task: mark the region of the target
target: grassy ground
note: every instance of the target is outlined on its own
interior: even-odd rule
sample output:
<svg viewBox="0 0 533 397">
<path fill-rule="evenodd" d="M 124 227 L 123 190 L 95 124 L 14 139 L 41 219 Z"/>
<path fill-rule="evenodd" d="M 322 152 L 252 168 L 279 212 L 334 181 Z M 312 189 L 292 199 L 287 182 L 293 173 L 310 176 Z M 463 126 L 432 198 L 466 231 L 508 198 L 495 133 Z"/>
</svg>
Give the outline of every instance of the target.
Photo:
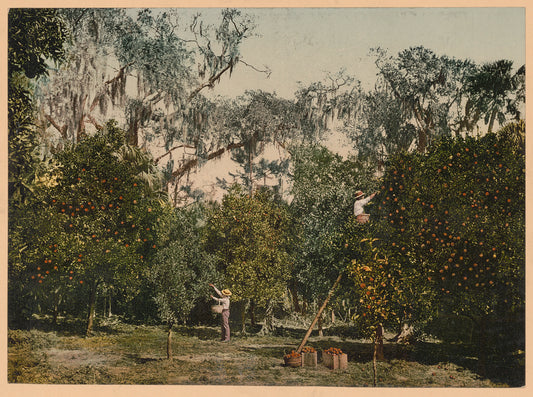
<svg viewBox="0 0 533 397">
<path fill-rule="evenodd" d="M 173 333 L 173 360 L 166 360 L 166 333 L 164 327 L 150 326 L 138 326 L 117 323 L 99 326 L 94 337 L 86 338 L 81 336 L 80 329 L 66 324 L 57 331 L 44 328 L 27 331 L 10 329 L 8 351 L 8 381 L 13 383 L 62 384 L 175 384 L 311 386 L 372 386 L 372 347 L 368 341 L 336 336 L 312 336 L 308 343 L 319 351 L 319 363 L 317 368 L 291 368 L 283 366 L 283 355 L 298 346 L 305 330 L 284 329 L 271 336 L 234 336 L 230 344 L 218 342 L 218 327 L 176 327 Z M 482 379 L 475 373 L 477 361 L 463 346 L 442 344 L 435 341 L 419 343 L 413 346 L 404 346 L 391 343 L 385 343 L 386 360 L 378 363 L 378 387 L 478 387 L 519 386 L 522 381 L 494 376 L 490 379 Z M 332 346 L 340 348 L 349 355 L 348 370 L 332 371 L 321 364 L 320 351 Z M 519 357 L 516 365 L 521 366 Z"/>
</svg>

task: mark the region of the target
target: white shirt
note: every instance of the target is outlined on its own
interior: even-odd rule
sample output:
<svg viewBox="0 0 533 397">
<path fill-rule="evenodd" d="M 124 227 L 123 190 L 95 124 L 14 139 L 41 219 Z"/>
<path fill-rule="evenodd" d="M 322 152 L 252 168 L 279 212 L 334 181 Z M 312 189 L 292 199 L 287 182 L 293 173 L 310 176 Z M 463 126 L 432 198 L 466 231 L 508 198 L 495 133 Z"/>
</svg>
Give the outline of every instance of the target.
<svg viewBox="0 0 533 397">
<path fill-rule="evenodd" d="M 215 287 L 213 287 L 216 292 L 221 298 L 219 298 L 213 297 L 214 300 L 220 303 L 222 303 L 223 310 L 225 309 L 229 310 L 230 305 L 230 301 L 229 297 L 224 295 Z"/>
<path fill-rule="evenodd" d="M 364 213 L 364 205 L 365 205 L 374 197 L 370 197 L 369 195 L 369 197 L 362 199 L 357 199 L 354 204 L 354 215 L 356 216 Z"/>
</svg>

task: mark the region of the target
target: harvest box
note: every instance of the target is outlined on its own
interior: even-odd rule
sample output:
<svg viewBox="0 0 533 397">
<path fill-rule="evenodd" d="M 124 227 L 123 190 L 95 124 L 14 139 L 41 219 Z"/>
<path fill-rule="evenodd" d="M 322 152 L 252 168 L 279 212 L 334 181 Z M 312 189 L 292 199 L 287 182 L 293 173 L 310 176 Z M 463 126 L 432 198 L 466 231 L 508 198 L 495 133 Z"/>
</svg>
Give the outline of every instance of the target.
<svg viewBox="0 0 533 397">
<path fill-rule="evenodd" d="M 300 367 L 302 364 L 302 358 L 299 354 L 299 356 L 295 356 L 291 357 L 285 356 L 284 359 L 285 365 L 289 367 Z"/>
<path fill-rule="evenodd" d="M 318 361 L 317 357 L 317 353 L 316 351 L 314 352 L 302 352 L 302 366 L 305 367 L 316 367 Z"/>
<path fill-rule="evenodd" d="M 321 356 L 323 357 L 323 362 L 325 366 L 331 369 L 347 369 L 347 354 L 344 353 L 340 354 L 335 354 L 335 355 L 327 353 L 325 353 Z"/>
</svg>

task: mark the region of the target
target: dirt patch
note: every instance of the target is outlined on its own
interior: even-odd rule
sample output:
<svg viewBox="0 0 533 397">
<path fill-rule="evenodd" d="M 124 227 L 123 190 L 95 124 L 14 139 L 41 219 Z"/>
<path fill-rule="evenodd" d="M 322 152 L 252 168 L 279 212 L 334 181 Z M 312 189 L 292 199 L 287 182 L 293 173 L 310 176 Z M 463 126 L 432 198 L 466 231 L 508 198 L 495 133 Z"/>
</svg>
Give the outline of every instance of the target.
<svg viewBox="0 0 533 397">
<path fill-rule="evenodd" d="M 104 366 L 116 361 L 120 358 L 118 356 L 106 354 L 106 355 L 83 349 L 66 350 L 54 348 L 44 350 L 48 358 L 48 361 L 51 366 L 60 366 L 70 368 L 76 368 L 86 366 Z"/>
</svg>

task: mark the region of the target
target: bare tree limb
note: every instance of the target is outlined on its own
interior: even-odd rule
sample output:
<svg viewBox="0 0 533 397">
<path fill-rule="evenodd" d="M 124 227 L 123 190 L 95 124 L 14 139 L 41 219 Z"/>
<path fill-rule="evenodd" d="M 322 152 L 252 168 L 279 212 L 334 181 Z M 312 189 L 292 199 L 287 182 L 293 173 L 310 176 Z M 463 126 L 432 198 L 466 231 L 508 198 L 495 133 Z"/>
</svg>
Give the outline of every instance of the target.
<svg viewBox="0 0 533 397">
<path fill-rule="evenodd" d="M 111 84 L 113 83 L 124 76 L 124 72 L 126 68 L 134 64 L 135 62 L 133 61 L 120 68 L 118 74 L 113 78 L 107 81 L 105 81 L 105 84 Z"/>
<path fill-rule="evenodd" d="M 45 118 L 49 121 L 52 126 L 56 128 L 61 135 L 64 140 L 68 139 L 67 138 L 66 133 L 67 128 L 67 124 L 63 125 L 63 127 L 59 126 L 59 125 L 50 115 L 46 114 L 45 113 Z"/>
<path fill-rule="evenodd" d="M 235 29 L 235 30 L 240 37 L 242 37 L 248 28 L 249 27 L 245 27 L 242 33 L 239 30 L 232 16 L 230 15 L 228 15 L 229 20 L 231 21 Z"/>
<path fill-rule="evenodd" d="M 84 123 L 85 115 L 84 111 L 86 100 L 87 102 L 88 94 L 85 94 L 82 100 L 80 107 L 82 113 L 79 120 L 76 135 L 76 142 L 79 142 L 83 133 L 85 132 L 85 127 Z"/>
<path fill-rule="evenodd" d="M 191 93 L 188 98 L 189 101 L 193 99 L 200 91 L 208 87 L 213 87 L 215 83 L 219 80 L 222 75 L 233 66 L 233 60 L 231 60 L 226 67 L 221 70 L 221 71 L 214 75 L 209 78 L 208 81 L 202 84 L 194 90 Z"/>
<path fill-rule="evenodd" d="M 187 145 L 183 144 L 183 145 L 176 146 L 170 149 L 165 153 L 154 160 L 155 164 L 157 164 L 160 160 L 168 155 L 170 155 L 172 151 L 176 150 L 180 148 L 196 149 L 196 147 L 189 145 Z"/>
<path fill-rule="evenodd" d="M 87 113 L 86 117 L 91 124 L 92 124 L 99 130 L 103 128 L 103 126 L 98 123 L 94 118 L 92 115 L 88 114 Z"/>
<path fill-rule="evenodd" d="M 233 143 L 225 147 L 219 149 L 211 153 L 207 156 L 207 160 L 211 160 L 217 158 L 221 156 L 226 152 L 233 149 L 239 148 L 244 146 L 246 144 L 241 142 L 242 143 Z M 198 158 L 196 158 L 186 162 L 186 163 L 172 173 L 172 178 L 178 178 L 193 168 L 198 165 Z"/>
<path fill-rule="evenodd" d="M 265 73 L 267 76 L 267 78 L 269 78 L 272 72 L 269 68 L 265 66 L 266 68 L 265 70 L 261 70 L 250 64 L 244 61 L 239 59 L 239 62 L 242 63 L 248 67 L 249 67 L 254 70 L 261 73 Z"/>
</svg>

